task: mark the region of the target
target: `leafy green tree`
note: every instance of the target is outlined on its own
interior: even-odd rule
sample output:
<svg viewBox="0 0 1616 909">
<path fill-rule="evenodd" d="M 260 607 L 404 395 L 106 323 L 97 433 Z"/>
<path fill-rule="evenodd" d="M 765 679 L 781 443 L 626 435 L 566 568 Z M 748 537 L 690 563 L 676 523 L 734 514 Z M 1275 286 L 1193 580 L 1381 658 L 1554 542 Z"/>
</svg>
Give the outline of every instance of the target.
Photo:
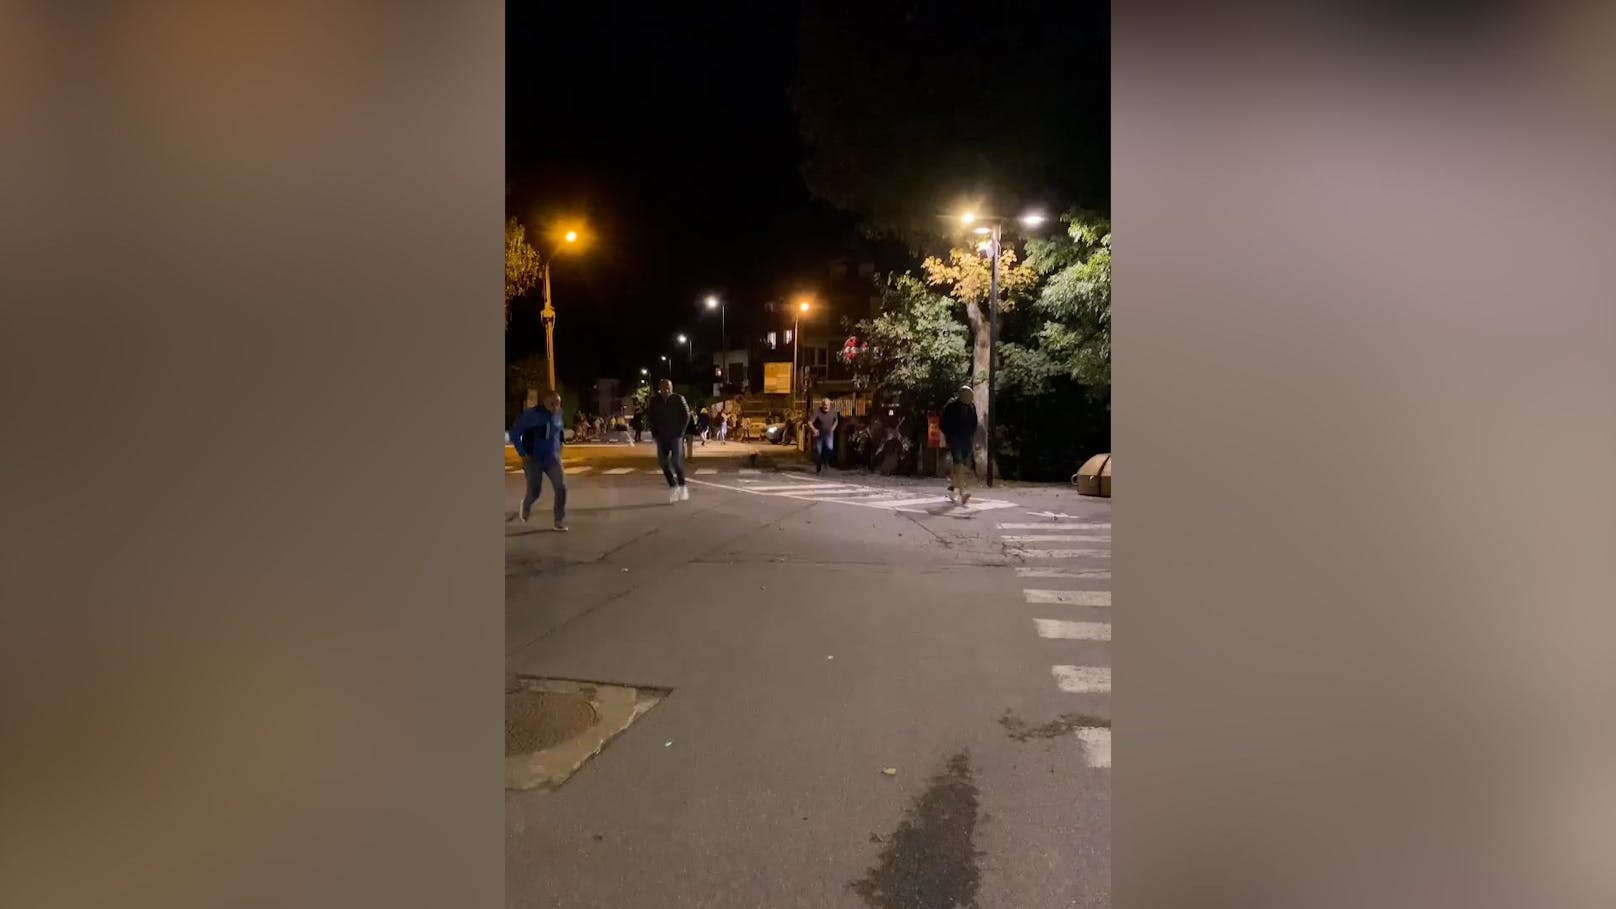
<svg viewBox="0 0 1616 909">
<path fill-rule="evenodd" d="M 1009 247 L 1000 257 L 999 337 L 996 399 L 990 403 L 986 392 L 988 294 L 990 282 L 989 259 L 966 249 L 952 249 L 947 260 L 926 259 L 920 273 L 888 276 L 877 315 L 852 327 L 869 345 L 868 353 L 853 364 L 878 388 L 897 393 L 907 411 L 935 407 L 961 384 L 971 382 L 983 417 L 996 406 L 995 424 L 1001 429 L 996 452 L 1006 475 L 1032 479 L 1068 477 L 1076 461 L 1109 447 L 1110 303 L 1110 225 L 1103 216 L 1071 211 L 1061 219 L 1067 229 L 1051 238 L 1028 240 L 1025 262 Z"/>
<path fill-rule="evenodd" d="M 970 377 L 970 345 L 967 327 L 957 314 L 955 301 L 928 288 L 918 277 L 906 274 L 890 276 L 881 288 L 876 315 L 853 324 L 853 331 L 867 347 L 853 362 L 857 372 L 868 380 L 871 388 L 887 394 L 895 394 L 906 409 L 934 406 Z"/>
<path fill-rule="evenodd" d="M 972 356 L 970 379 L 979 416 L 985 425 L 991 409 L 987 380 L 990 350 L 989 301 L 991 286 L 991 256 L 979 255 L 975 250 L 952 249 L 948 263 L 932 256 L 923 262 L 922 269 L 929 285 L 946 289 L 948 298 L 962 309 L 970 330 Z M 1001 314 L 1014 311 L 1036 288 L 1039 276 L 1036 270 L 1019 264 L 1014 248 L 1004 247 L 1000 249 L 998 310 Z"/>
<path fill-rule="evenodd" d="M 1109 406 L 1111 342 L 1111 231 L 1109 219 L 1092 213 L 1073 211 L 1061 217 L 1067 228 L 1065 237 L 1028 241 L 1028 264 L 1042 276 L 1042 284 L 1031 308 L 1042 320 L 1031 340 L 1044 362 L 1030 373 L 1044 380 L 1061 375 L 1082 386 L 1089 395 Z M 1042 391 L 1045 384 L 1036 381 L 1030 391 Z"/>
</svg>

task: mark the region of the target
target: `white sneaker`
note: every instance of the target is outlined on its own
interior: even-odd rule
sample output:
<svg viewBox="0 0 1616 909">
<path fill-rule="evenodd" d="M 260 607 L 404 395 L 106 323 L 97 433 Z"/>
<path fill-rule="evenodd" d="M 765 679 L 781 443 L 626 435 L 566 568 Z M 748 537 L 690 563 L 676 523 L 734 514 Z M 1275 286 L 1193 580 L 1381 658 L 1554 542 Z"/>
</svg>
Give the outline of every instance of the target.
<svg viewBox="0 0 1616 909">
<path fill-rule="evenodd" d="M 669 502 L 671 503 L 675 503 L 681 500 L 680 492 L 681 487 L 676 486 L 670 489 Z"/>
<path fill-rule="evenodd" d="M 688 501 L 690 497 L 688 486 L 680 485 L 682 486 L 677 487 L 679 495 L 679 499 L 682 501 Z"/>
</svg>

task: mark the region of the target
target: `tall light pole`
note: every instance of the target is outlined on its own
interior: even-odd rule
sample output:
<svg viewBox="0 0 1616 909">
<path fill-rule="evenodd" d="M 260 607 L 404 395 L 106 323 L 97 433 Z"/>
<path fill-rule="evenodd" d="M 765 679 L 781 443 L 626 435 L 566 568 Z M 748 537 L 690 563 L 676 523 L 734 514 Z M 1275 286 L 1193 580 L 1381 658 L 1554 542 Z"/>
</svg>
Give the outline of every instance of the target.
<svg viewBox="0 0 1616 909">
<path fill-rule="evenodd" d="M 550 273 L 551 262 L 560 248 L 559 244 L 543 262 L 543 284 L 544 304 L 541 315 L 545 329 L 546 343 L 546 355 L 549 387 L 552 391 L 557 389 L 554 347 L 554 328 L 556 316 L 551 290 Z M 563 244 L 575 244 L 579 238 L 576 230 L 568 230 L 563 237 Z"/>
<path fill-rule="evenodd" d="M 997 359 L 996 332 L 998 316 L 998 292 L 1002 218 L 985 218 L 969 212 L 960 218 L 965 225 L 986 221 L 987 226 L 976 228 L 976 233 L 988 236 L 988 251 L 990 259 L 990 288 L 987 317 L 988 325 L 987 403 L 987 417 L 985 421 L 985 453 L 986 457 L 985 484 L 991 488 L 994 478 L 994 446 L 997 409 L 994 404 Z M 1026 226 L 1034 228 L 1045 220 L 1041 214 L 1029 213 L 1018 218 Z"/>
<path fill-rule="evenodd" d="M 672 376 L 672 367 L 670 358 L 666 355 L 660 355 L 660 360 L 667 365 L 668 373 L 668 377 L 671 382 Z"/>
<path fill-rule="evenodd" d="M 677 342 L 687 346 L 687 365 L 693 364 L 693 342 L 688 335 L 682 333 L 677 336 Z"/>
<path fill-rule="evenodd" d="M 796 384 L 798 380 L 800 337 L 800 317 L 809 311 L 810 305 L 807 300 L 801 300 L 794 312 L 793 345 L 792 387 L 793 403 L 795 399 Z M 805 413 L 807 408 L 805 403 Z M 806 391 L 806 382 L 804 390 Z"/>
<path fill-rule="evenodd" d="M 716 308 L 720 311 L 721 321 L 721 339 L 719 361 L 719 371 L 721 382 L 727 381 L 727 335 L 726 318 L 727 302 L 720 300 L 717 296 L 709 295 L 705 300 L 705 306 L 709 311 Z"/>
</svg>

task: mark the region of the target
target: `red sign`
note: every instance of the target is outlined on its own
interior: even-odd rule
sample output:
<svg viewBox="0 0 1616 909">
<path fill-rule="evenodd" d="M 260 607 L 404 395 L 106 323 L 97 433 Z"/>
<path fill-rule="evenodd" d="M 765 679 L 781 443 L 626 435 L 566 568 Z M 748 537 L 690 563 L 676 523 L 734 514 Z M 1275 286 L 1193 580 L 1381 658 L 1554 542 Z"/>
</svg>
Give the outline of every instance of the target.
<svg viewBox="0 0 1616 909">
<path fill-rule="evenodd" d="M 928 446 L 932 448 L 942 448 L 942 440 L 940 428 L 940 418 L 938 414 L 930 412 L 927 416 L 928 431 L 927 429 Z"/>
</svg>

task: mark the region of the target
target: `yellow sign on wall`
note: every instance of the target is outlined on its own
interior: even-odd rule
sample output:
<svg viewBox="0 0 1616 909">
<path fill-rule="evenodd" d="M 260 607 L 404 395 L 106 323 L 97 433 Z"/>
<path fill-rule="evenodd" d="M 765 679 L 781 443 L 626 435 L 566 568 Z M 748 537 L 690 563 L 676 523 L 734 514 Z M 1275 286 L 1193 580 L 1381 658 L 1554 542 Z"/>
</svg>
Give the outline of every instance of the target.
<svg viewBox="0 0 1616 909">
<path fill-rule="evenodd" d="M 765 362 L 764 367 L 764 394 L 791 394 L 791 370 L 792 364 L 788 362 Z"/>
</svg>

